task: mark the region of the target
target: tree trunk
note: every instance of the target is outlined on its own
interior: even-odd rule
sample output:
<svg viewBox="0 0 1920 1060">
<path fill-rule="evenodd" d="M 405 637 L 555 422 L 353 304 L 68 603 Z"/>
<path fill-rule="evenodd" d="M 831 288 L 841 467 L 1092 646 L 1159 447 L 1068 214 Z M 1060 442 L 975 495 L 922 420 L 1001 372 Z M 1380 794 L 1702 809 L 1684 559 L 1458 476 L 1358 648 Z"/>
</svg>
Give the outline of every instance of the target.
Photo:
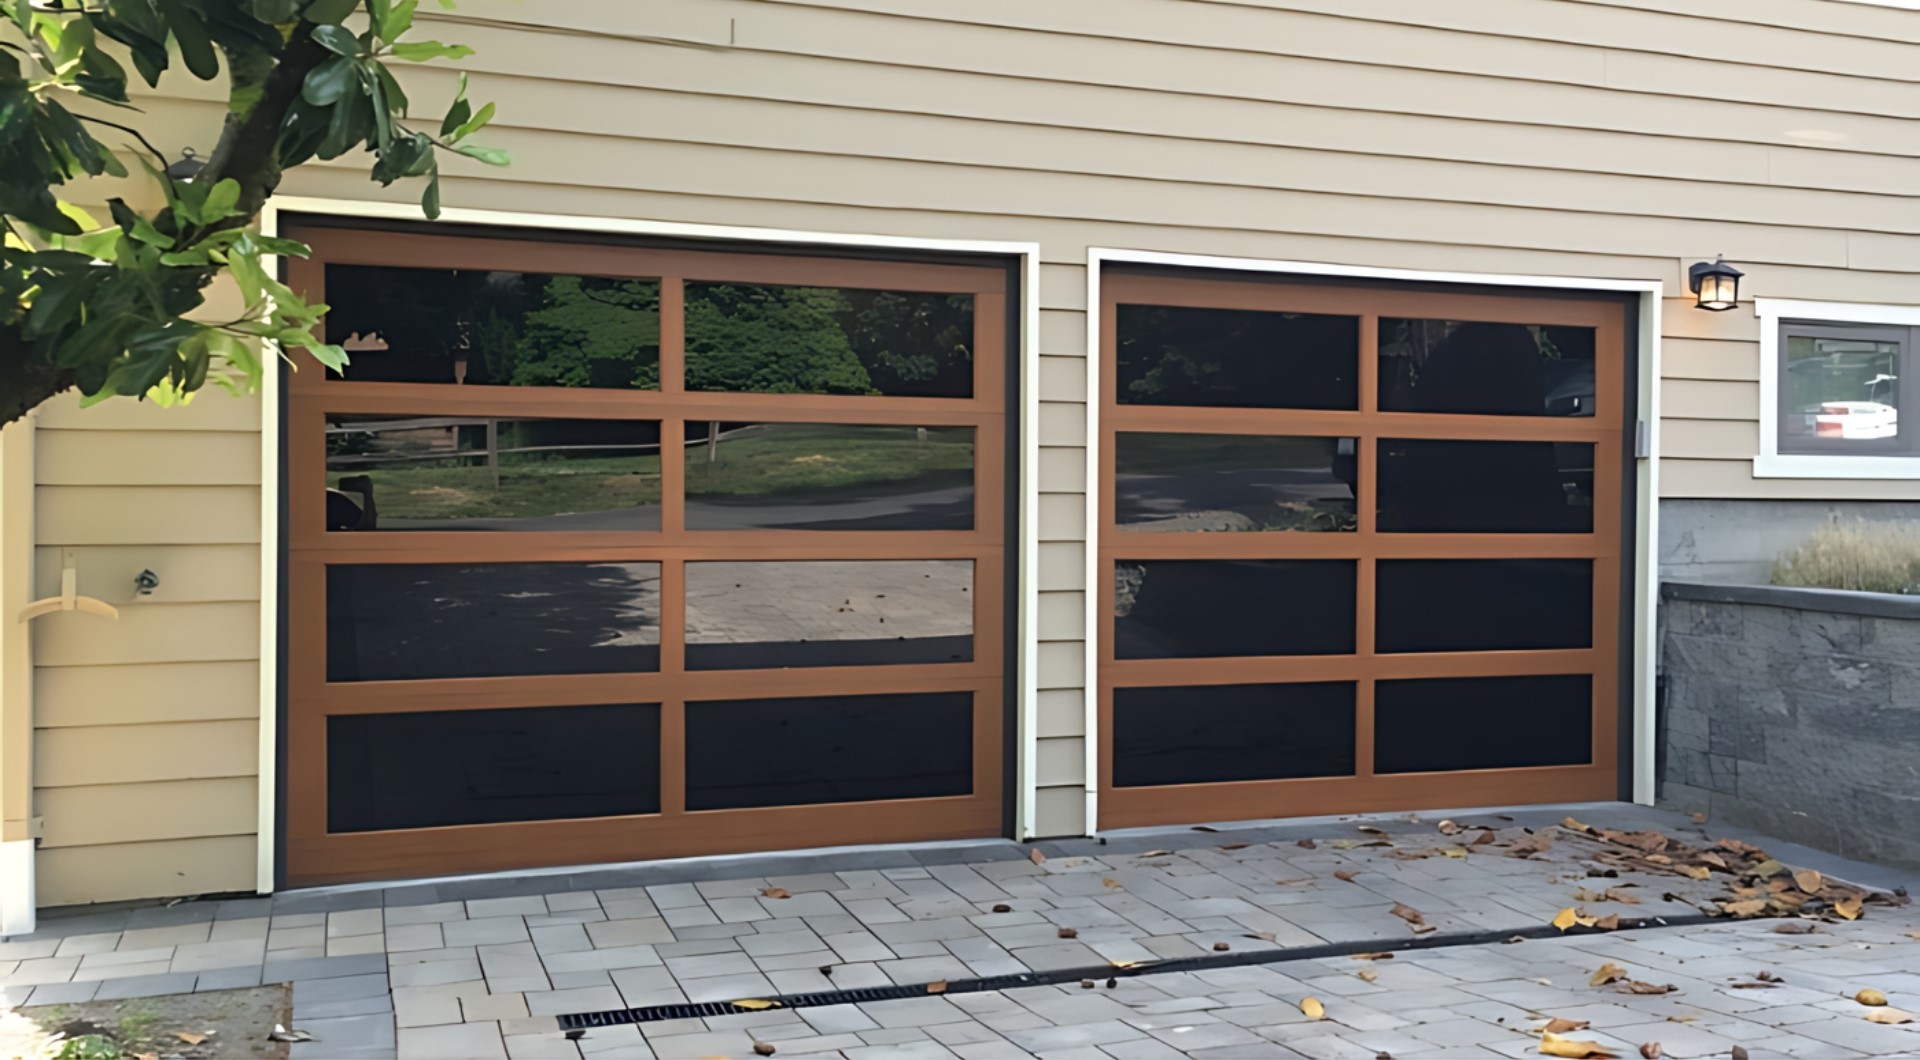
<svg viewBox="0 0 1920 1060">
<path fill-rule="evenodd" d="M 72 371 L 21 350 L 0 350 L 0 427 L 17 420 L 41 403 L 74 385 Z"/>
</svg>

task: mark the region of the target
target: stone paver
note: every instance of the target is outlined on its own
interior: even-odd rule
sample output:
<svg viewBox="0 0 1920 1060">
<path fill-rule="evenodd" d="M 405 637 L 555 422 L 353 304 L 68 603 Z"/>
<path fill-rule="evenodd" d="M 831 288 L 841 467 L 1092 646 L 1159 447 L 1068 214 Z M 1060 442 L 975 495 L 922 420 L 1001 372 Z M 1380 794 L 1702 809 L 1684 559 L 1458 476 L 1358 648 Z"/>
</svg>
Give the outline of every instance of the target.
<svg viewBox="0 0 1920 1060">
<path fill-rule="evenodd" d="M 1442 837 L 1428 820 L 1377 819 L 1391 846 L 1349 821 L 1042 844 L 1049 856 L 1036 864 L 1018 845 L 847 855 L 747 859 L 734 876 L 672 880 L 673 866 L 471 881 L 49 917 L 36 935 L 0 941 L 0 995 L 11 1006 L 293 982 L 295 1023 L 320 1040 L 294 1046 L 294 1057 L 752 1056 L 755 1042 L 778 1043 L 779 1056 L 1164 1057 L 1539 1055 L 1537 1027 L 1549 1016 L 1592 1021 L 1583 1036 L 1628 1056 L 1655 1039 L 1674 1057 L 1724 1055 L 1737 1043 L 1756 1056 L 1920 1055 L 1920 1028 L 1873 1025 L 1850 995 L 1869 985 L 1920 1011 L 1920 921 L 1914 910 L 1874 905 L 1863 920 L 1784 936 L 1762 921 L 1399 952 L 1390 960 L 1320 959 L 1156 973 L 1008 990 L 640 1023 L 563 1037 L 553 1017 L 570 1013 L 1114 965 L 1345 942 L 1394 944 L 1417 937 L 1393 905 L 1413 905 L 1441 934 L 1535 929 L 1567 905 L 1630 917 L 1692 914 L 1725 883 L 1625 872 L 1598 884 L 1572 841 L 1529 861 L 1500 855 L 1498 844 L 1468 847 L 1468 857 L 1432 856 L 1468 837 Z M 1685 821 L 1632 806 L 1579 807 L 1594 824 L 1685 833 Z M 1593 970 L 1609 960 L 1675 992 L 1640 996 L 1586 984 Z M 1514 840 L 1565 811 L 1457 815 Z M 1298 1006 L 1310 994 L 1325 1004 L 1326 1020 L 1310 1020 Z M 1593 898 L 1607 886 L 1636 895 L 1638 904 Z M 1763 969 L 1782 982 L 1743 989 Z"/>
</svg>

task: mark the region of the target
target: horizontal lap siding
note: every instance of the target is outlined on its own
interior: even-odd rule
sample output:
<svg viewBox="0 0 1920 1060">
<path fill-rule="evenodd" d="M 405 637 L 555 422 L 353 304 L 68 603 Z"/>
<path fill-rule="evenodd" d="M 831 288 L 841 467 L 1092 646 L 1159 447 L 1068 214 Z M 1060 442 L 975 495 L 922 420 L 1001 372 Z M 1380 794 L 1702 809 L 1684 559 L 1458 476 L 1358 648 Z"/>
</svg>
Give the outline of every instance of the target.
<svg viewBox="0 0 1920 1060">
<path fill-rule="evenodd" d="M 1086 251 L 1095 246 L 1418 269 L 1663 280 L 1666 284 L 1665 496 L 1905 496 L 1883 484 L 1753 481 L 1749 467 L 1757 432 L 1758 328 L 1750 313 L 1700 314 L 1682 296 L 1685 264 L 1720 252 L 1748 269 L 1751 294 L 1815 299 L 1909 301 L 1920 266 L 1920 97 L 1908 50 L 1920 37 L 1920 15 L 1824 0 L 1703 0 L 1680 9 L 1644 0 L 1098 0 L 651 0 L 646 4 L 542 0 L 540 33 L 513 28 L 537 16 L 508 0 L 473 0 L 451 16 L 422 12 L 435 36 L 473 45 L 474 95 L 501 105 L 489 142 L 514 151 L 506 170 L 447 160 L 446 202 L 467 207 L 911 237 L 1031 241 L 1040 245 L 1038 362 L 1038 641 L 1039 831 L 1059 835 L 1083 828 L 1086 444 Z M 257 549 L 257 455 L 184 433 L 131 460 L 123 480 L 100 468 L 122 444 L 59 438 L 43 458 L 42 526 L 125 570 L 127 547 Z M 249 431 L 233 406 L 214 401 L 194 426 L 116 404 L 42 421 L 58 430 L 125 432 L 128 451 L 152 431 Z M 416 190 L 370 186 L 358 156 L 289 173 L 284 191 L 321 197 L 407 200 Z M 169 143 L 207 140 L 223 113 L 215 93 L 188 85 L 178 99 L 145 101 Z M 176 601 L 224 633 L 244 621 L 244 583 Z M 256 674 L 246 659 L 200 655 L 195 678 L 238 698 Z M 453 73 L 424 67 L 402 72 L 423 113 L 447 98 Z M 163 692 L 156 709 L 179 724 L 221 724 L 228 714 Z M 97 696 L 111 681 L 62 675 L 42 682 L 60 696 Z M 129 724 L 107 709 L 64 703 L 57 716 L 85 725 Z M 129 645 L 126 670 L 167 666 Z M 182 467 L 163 487 L 144 476 Z"/>
<path fill-rule="evenodd" d="M 42 592 L 57 592 L 63 566 L 77 570 L 80 592 L 120 605 L 118 621 L 59 613 L 33 626 L 35 678 L 35 812 L 44 822 L 37 867 L 40 902 L 50 905 L 252 889 L 258 811 L 260 583 L 260 402 L 214 391 L 174 410 L 121 400 L 84 410 L 64 397 L 40 411 L 36 436 L 36 582 Z M 134 597 L 134 578 L 141 570 L 153 570 L 161 582 L 149 595 Z"/>
</svg>

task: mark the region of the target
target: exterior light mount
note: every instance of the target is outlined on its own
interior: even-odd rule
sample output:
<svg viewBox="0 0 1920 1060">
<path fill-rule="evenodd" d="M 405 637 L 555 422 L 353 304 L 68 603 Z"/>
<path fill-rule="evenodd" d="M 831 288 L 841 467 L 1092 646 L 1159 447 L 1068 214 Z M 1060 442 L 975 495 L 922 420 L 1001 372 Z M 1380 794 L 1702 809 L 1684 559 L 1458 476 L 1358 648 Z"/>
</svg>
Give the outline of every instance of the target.
<svg viewBox="0 0 1920 1060">
<path fill-rule="evenodd" d="M 167 177 L 175 181 L 190 182 L 204 169 L 205 163 L 199 158 L 195 149 L 188 147 L 183 150 L 180 158 L 167 166 L 165 172 Z"/>
<path fill-rule="evenodd" d="M 1712 262 L 1697 262 L 1690 267 L 1688 275 L 1689 285 L 1696 296 L 1696 308 L 1715 312 L 1735 309 L 1739 300 L 1739 286 L 1743 273 L 1718 257 Z"/>
</svg>

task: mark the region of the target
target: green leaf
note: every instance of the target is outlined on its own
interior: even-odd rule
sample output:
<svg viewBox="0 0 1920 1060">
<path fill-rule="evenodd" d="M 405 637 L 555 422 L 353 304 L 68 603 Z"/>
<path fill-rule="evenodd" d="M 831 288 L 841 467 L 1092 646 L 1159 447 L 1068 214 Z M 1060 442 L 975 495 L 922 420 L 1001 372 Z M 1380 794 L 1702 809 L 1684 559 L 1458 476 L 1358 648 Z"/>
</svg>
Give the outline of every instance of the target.
<svg viewBox="0 0 1920 1060">
<path fill-rule="evenodd" d="M 280 25 L 292 20 L 298 9 L 298 0 L 250 0 L 250 10 L 256 19 L 274 25 Z"/>
<path fill-rule="evenodd" d="M 180 49 L 182 61 L 195 76 L 202 80 L 211 80 L 218 75 L 219 69 L 217 55 L 206 25 L 199 14 L 178 0 L 156 0 L 157 6 Z"/>
<path fill-rule="evenodd" d="M 410 106 L 410 99 L 385 65 L 376 63 L 372 66 L 376 77 L 380 85 L 385 102 L 390 109 L 402 117 L 406 117 Z"/>
<path fill-rule="evenodd" d="M 377 22 L 377 36 L 383 41 L 390 43 L 394 42 L 411 28 L 418 0 L 402 0 Z"/>
<path fill-rule="evenodd" d="M 490 148 L 474 145 L 462 144 L 453 149 L 458 153 L 473 158 L 489 165 L 498 166 L 507 166 L 511 161 L 509 153 L 502 149 Z"/>
<path fill-rule="evenodd" d="M 224 220 L 235 214 L 241 191 L 239 182 L 233 178 L 224 178 L 218 182 L 209 190 L 207 198 L 202 207 L 202 222 L 209 224 Z"/>
<path fill-rule="evenodd" d="M 392 45 L 391 52 L 397 58 L 410 62 L 425 62 L 443 58 L 458 60 L 475 54 L 474 49 L 465 45 L 453 45 L 437 42 L 405 42 Z"/>
<path fill-rule="evenodd" d="M 337 103 L 355 82 L 357 66 L 353 59 L 342 57 L 335 57 L 320 64 L 310 71 L 302 85 L 302 98 L 307 102 L 316 106 L 327 106 Z"/>
<path fill-rule="evenodd" d="M 443 120 L 440 131 L 442 138 L 450 135 L 471 117 L 471 107 L 467 100 L 460 98 L 454 101 Z"/>
<path fill-rule="evenodd" d="M 229 257 L 229 267 L 242 294 L 244 302 L 249 308 L 261 302 L 266 283 L 266 275 L 257 255 L 241 251 L 237 248 Z"/>
<path fill-rule="evenodd" d="M 430 220 L 438 219 L 441 213 L 441 196 L 438 171 L 436 165 L 430 175 L 425 189 L 423 193 L 421 202 L 424 215 Z"/>
<path fill-rule="evenodd" d="M 318 24 L 340 24 L 360 7 L 359 0 L 312 0 L 302 13 L 302 17 L 311 22 Z"/>
<path fill-rule="evenodd" d="M 146 216 L 134 214 L 131 228 L 127 233 L 134 238 L 153 247 L 166 248 L 173 246 L 174 240 L 160 232 Z"/>
<path fill-rule="evenodd" d="M 455 129 L 447 138 L 451 142 L 456 142 L 463 139 L 487 125 L 492 119 L 495 113 L 495 104 L 490 102 L 483 105 L 478 112 Z"/>
<path fill-rule="evenodd" d="M 327 49 L 340 56 L 359 57 L 364 50 L 359 39 L 343 26 L 332 24 L 323 24 L 314 26 L 312 33 L 315 40 Z"/>
</svg>

